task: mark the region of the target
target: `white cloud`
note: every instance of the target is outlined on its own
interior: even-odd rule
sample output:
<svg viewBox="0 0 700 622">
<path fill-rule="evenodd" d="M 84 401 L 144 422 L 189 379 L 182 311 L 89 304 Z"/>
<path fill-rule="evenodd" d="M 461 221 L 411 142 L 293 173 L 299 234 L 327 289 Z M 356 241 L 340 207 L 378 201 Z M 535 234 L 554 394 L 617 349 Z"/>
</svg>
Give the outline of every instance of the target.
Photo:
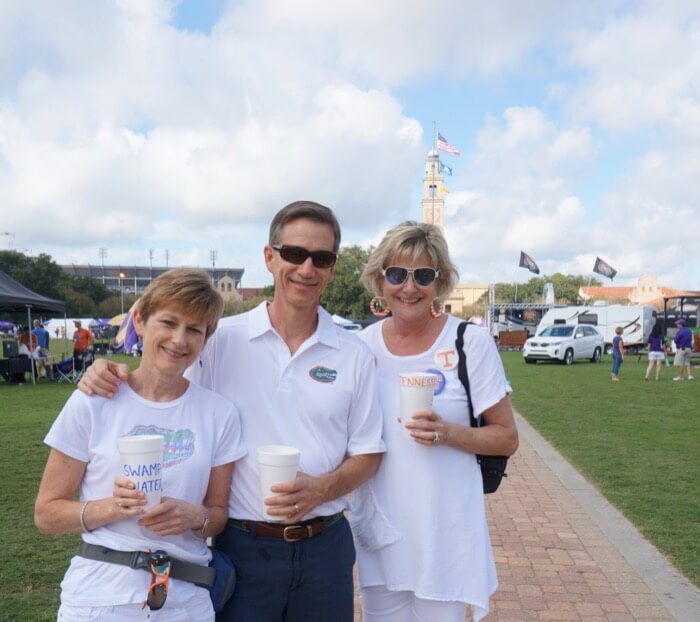
<svg viewBox="0 0 700 622">
<path fill-rule="evenodd" d="M 0 1 L 0 200 L 6 229 L 16 233 L 17 247 L 52 253 L 59 261 L 97 261 L 97 247 L 109 247 L 109 261 L 145 263 L 148 248 L 171 251 L 171 263 L 208 262 L 209 249 L 218 249 L 220 261 L 246 265 L 247 285 L 269 282 L 259 257 L 270 216 L 282 205 L 297 198 L 313 198 L 335 207 L 349 243 L 380 239 L 384 228 L 420 213 L 416 195 L 435 110 L 449 111 L 440 86 L 485 96 L 487 113 L 475 137 L 466 136 L 449 185 L 446 210 L 447 236 L 466 280 L 524 280 L 528 276 L 516 267 L 519 248 L 531 253 L 545 272 L 573 269 L 588 272 L 596 254 L 605 254 L 624 280 L 649 271 L 677 286 L 700 289 L 698 258 L 683 258 L 696 242 L 688 223 L 698 219 L 700 188 L 699 14 L 695 2 L 561 2 L 541 0 L 525 3 L 445 0 L 438 10 L 429 3 L 363 0 L 334 2 L 270 0 L 230 2 L 209 35 L 177 30 L 170 21 L 178 5 L 170 0 L 41 3 Z M 418 90 L 426 84 L 424 97 L 402 101 L 394 89 Z M 470 110 L 456 110 L 448 122 L 461 129 Z"/>
</svg>

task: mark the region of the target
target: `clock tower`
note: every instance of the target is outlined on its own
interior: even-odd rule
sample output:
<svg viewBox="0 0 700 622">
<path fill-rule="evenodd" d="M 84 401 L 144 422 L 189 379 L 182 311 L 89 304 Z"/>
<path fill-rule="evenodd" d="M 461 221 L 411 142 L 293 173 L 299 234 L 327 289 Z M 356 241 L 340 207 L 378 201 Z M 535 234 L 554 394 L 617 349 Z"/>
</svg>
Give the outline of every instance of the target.
<svg viewBox="0 0 700 622">
<path fill-rule="evenodd" d="M 444 201 L 443 196 L 445 192 L 444 185 L 444 178 L 440 171 L 440 164 L 437 150 L 430 150 L 428 154 L 426 162 L 423 180 L 422 211 L 423 222 L 436 225 L 443 230 L 443 219 Z"/>
</svg>

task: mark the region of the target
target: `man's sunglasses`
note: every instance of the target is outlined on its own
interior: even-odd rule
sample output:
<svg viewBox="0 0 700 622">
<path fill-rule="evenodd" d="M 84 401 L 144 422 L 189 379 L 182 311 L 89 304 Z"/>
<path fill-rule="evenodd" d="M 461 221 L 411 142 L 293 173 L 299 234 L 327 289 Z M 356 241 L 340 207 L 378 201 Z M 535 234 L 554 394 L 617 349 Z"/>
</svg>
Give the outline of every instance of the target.
<svg viewBox="0 0 700 622">
<path fill-rule="evenodd" d="M 331 251 L 322 250 L 316 251 L 310 251 L 303 247 L 290 245 L 272 245 L 272 248 L 280 253 L 281 258 L 285 261 L 297 265 L 302 265 L 310 256 L 314 267 L 323 269 L 332 267 L 336 262 L 337 258 L 337 254 Z"/>
<path fill-rule="evenodd" d="M 382 270 L 382 274 L 387 281 L 393 285 L 400 285 L 406 282 L 410 274 L 418 286 L 430 286 L 439 275 L 439 270 L 427 267 L 411 269 L 395 266 L 391 266 Z"/>
<path fill-rule="evenodd" d="M 169 555 L 165 551 L 159 550 L 150 554 L 149 566 L 152 576 L 151 583 L 144 606 L 148 606 L 150 610 L 158 610 L 162 608 L 166 602 L 171 564 Z"/>
</svg>

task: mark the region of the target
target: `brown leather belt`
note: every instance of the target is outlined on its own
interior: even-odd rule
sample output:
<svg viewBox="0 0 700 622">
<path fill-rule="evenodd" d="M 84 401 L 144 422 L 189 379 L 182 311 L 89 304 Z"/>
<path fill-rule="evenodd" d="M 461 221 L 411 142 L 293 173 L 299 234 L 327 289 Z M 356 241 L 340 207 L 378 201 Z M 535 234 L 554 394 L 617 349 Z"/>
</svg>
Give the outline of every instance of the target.
<svg viewBox="0 0 700 622">
<path fill-rule="evenodd" d="M 292 525 L 281 525 L 283 524 L 229 518 L 226 525 L 257 537 L 269 537 L 280 538 L 287 542 L 292 543 L 304 540 L 318 535 L 337 522 L 343 517 L 344 513 L 340 512 L 329 516 L 318 517 Z"/>
</svg>

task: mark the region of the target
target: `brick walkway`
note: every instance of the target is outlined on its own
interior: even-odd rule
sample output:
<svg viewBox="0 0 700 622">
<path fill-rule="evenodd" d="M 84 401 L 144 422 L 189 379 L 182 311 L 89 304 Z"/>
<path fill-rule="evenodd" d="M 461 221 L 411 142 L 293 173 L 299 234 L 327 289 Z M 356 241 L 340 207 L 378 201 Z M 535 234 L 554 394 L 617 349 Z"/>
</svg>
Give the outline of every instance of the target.
<svg viewBox="0 0 700 622">
<path fill-rule="evenodd" d="M 563 472 L 573 472 L 568 464 L 555 465 L 556 475 L 540 454 L 556 453 L 520 418 L 521 441 L 518 453 L 510 460 L 507 478 L 497 493 L 487 496 L 487 511 L 500 585 L 491 604 L 491 612 L 483 622 L 515 622 L 536 620 L 602 622 L 657 622 L 662 621 L 693 622 L 700 619 L 700 592 L 669 566 L 647 543 L 634 540 L 636 532 L 610 508 L 588 506 L 588 513 L 576 499 L 582 496 L 569 488 L 586 488 L 589 494 L 597 496 L 587 484 L 578 487 L 575 473 L 565 487 L 560 478 Z M 625 534 L 632 539 L 631 550 L 649 550 L 649 558 L 640 560 L 651 567 L 651 573 L 635 570 L 618 547 L 607 537 L 589 514 L 590 510 L 602 526 L 600 516 L 610 516 L 624 523 Z M 674 616 L 647 583 L 661 585 L 658 594 L 664 592 L 673 600 Z M 359 601 L 356 597 L 356 622 L 362 622 Z"/>
</svg>

